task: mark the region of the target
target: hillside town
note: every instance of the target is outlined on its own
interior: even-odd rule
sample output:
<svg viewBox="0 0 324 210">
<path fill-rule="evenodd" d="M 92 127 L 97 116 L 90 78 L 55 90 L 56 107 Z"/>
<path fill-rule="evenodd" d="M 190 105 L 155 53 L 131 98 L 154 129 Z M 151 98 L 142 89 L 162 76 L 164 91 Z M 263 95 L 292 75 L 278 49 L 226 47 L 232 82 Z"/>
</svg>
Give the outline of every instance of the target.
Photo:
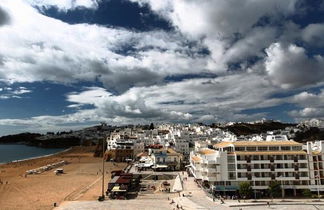
<svg viewBox="0 0 324 210">
<path fill-rule="evenodd" d="M 228 130 L 199 124 L 171 124 L 151 125 L 149 129 L 144 129 L 135 126 L 115 129 L 107 138 L 107 149 L 105 155 L 106 161 L 129 162 L 137 171 L 145 171 L 146 173 L 167 172 L 186 171 L 189 176 L 193 177 L 196 183 L 212 196 L 222 195 L 229 196 L 238 196 L 241 183 L 249 183 L 256 199 L 268 196 L 268 187 L 275 182 L 280 185 L 282 197 L 289 196 L 302 196 L 307 191 L 320 195 L 324 189 L 324 140 L 308 141 L 301 143 L 294 140 L 296 133 L 315 127 L 322 130 L 323 121 L 313 120 L 279 130 L 268 131 L 264 133 L 238 136 Z M 250 122 L 249 124 L 264 123 L 265 122 Z"/>
</svg>

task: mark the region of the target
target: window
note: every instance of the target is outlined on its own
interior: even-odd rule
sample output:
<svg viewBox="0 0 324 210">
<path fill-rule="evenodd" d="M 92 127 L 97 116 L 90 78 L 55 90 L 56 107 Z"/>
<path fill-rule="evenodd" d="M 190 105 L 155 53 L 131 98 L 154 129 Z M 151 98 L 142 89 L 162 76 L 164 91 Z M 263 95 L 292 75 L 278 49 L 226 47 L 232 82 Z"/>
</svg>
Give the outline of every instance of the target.
<svg viewBox="0 0 324 210">
<path fill-rule="evenodd" d="M 254 164 L 253 168 L 255 169 L 259 169 L 259 167 L 260 169 L 259 164 Z"/>
<path fill-rule="evenodd" d="M 260 157 L 256 155 L 254 155 L 253 158 L 253 160 L 260 160 Z"/>
<path fill-rule="evenodd" d="M 291 150 L 291 147 L 289 146 L 281 146 L 281 150 L 283 150 L 287 151 Z"/>
<path fill-rule="evenodd" d="M 276 155 L 276 160 L 282 160 L 283 159 L 281 155 Z"/>
<path fill-rule="evenodd" d="M 228 171 L 235 171 L 235 165 L 233 164 L 228 164 Z"/>
<path fill-rule="evenodd" d="M 302 147 L 300 146 L 294 146 L 293 145 L 292 150 L 298 150 L 296 151 L 301 150 L 302 150 Z"/>
<path fill-rule="evenodd" d="M 224 151 L 232 152 L 233 150 L 233 148 L 231 147 L 230 147 L 223 148 L 223 152 Z"/>
<path fill-rule="evenodd" d="M 298 165 L 300 165 L 300 168 L 307 168 L 307 164 L 306 163 L 302 163 Z"/>
<path fill-rule="evenodd" d="M 279 149 L 279 147 L 277 146 L 276 146 L 269 147 L 269 150 L 272 151 L 278 151 Z"/>
<path fill-rule="evenodd" d="M 247 147 L 247 151 L 256 151 L 256 147 Z"/>
<path fill-rule="evenodd" d="M 306 156 L 304 155 L 299 155 L 299 160 L 306 160 Z"/>
<path fill-rule="evenodd" d="M 235 156 L 228 156 L 228 162 L 234 162 L 235 160 Z"/>
<path fill-rule="evenodd" d="M 301 177 L 308 177 L 308 172 L 301 172 L 300 175 L 301 173 Z"/>
<path fill-rule="evenodd" d="M 238 151 L 245 151 L 245 147 L 235 147 L 235 150 Z"/>
<path fill-rule="evenodd" d="M 268 149 L 268 147 L 258 147 L 258 151 L 267 151 Z"/>
<path fill-rule="evenodd" d="M 229 179 L 232 180 L 236 179 L 236 174 L 232 172 L 230 172 L 229 175 Z"/>
</svg>

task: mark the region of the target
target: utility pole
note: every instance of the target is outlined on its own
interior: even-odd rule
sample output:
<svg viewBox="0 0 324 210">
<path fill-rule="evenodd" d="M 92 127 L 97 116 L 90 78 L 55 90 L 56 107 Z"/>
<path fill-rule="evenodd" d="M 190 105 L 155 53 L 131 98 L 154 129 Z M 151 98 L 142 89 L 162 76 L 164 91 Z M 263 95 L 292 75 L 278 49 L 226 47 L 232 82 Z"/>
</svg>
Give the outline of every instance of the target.
<svg viewBox="0 0 324 210">
<path fill-rule="evenodd" d="M 105 167 L 105 163 L 104 156 L 105 150 L 104 145 L 105 145 L 104 143 L 105 139 L 103 139 L 102 142 L 102 192 L 101 199 L 99 196 L 99 201 L 101 201 L 105 200 L 104 187 Z"/>
<path fill-rule="evenodd" d="M 282 198 L 286 197 L 285 196 L 284 186 L 283 181 L 283 175 L 282 175 L 277 178 L 280 178 L 281 186 L 281 190 Z"/>
<path fill-rule="evenodd" d="M 104 141 L 103 139 L 102 148 L 102 195 L 104 198 L 104 182 L 105 168 L 105 164 L 104 155 L 105 151 L 104 144 L 105 146 Z"/>
<path fill-rule="evenodd" d="M 320 199 L 320 189 L 319 191 L 320 178 L 319 174 L 316 176 L 317 180 L 317 187 L 318 199 Z M 319 172 L 318 171 L 318 173 L 319 173 Z"/>
<path fill-rule="evenodd" d="M 256 187 L 255 180 L 253 180 L 254 186 L 254 198 L 256 201 Z"/>
</svg>

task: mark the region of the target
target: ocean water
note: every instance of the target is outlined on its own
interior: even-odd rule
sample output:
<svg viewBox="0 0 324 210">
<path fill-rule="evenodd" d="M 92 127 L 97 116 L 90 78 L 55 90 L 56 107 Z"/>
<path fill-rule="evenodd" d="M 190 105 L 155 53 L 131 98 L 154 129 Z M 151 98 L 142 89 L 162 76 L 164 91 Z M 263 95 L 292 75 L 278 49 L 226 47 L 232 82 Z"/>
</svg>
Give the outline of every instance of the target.
<svg viewBox="0 0 324 210">
<path fill-rule="evenodd" d="M 35 147 L 17 144 L 0 144 L 0 163 L 5 163 L 13 161 L 31 158 L 53 154 L 64 150 L 66 149 L 58 148 L 45 148 Z"/>
</svg>

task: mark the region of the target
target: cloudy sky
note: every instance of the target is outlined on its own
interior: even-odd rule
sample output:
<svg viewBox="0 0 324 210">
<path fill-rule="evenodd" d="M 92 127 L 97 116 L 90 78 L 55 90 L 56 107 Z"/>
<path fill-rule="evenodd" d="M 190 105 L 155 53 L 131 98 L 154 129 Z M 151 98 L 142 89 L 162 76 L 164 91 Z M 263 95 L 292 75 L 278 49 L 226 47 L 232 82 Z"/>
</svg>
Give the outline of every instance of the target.
<svg viewBox="0 0 324 210">
<path fill-rule="evenodd" d="M 0 0 L 0 135 L 30 131 L 40 132 L 75 129 L 105 121 L 110 124 L 161 122 L 202 122 L 251 121 L 263 118 L 279 120 L 287 122 L 297 122 L 311 118 L 324 118 L 324 0 L 288 0 L 165 0 Z"/>
</svg>

